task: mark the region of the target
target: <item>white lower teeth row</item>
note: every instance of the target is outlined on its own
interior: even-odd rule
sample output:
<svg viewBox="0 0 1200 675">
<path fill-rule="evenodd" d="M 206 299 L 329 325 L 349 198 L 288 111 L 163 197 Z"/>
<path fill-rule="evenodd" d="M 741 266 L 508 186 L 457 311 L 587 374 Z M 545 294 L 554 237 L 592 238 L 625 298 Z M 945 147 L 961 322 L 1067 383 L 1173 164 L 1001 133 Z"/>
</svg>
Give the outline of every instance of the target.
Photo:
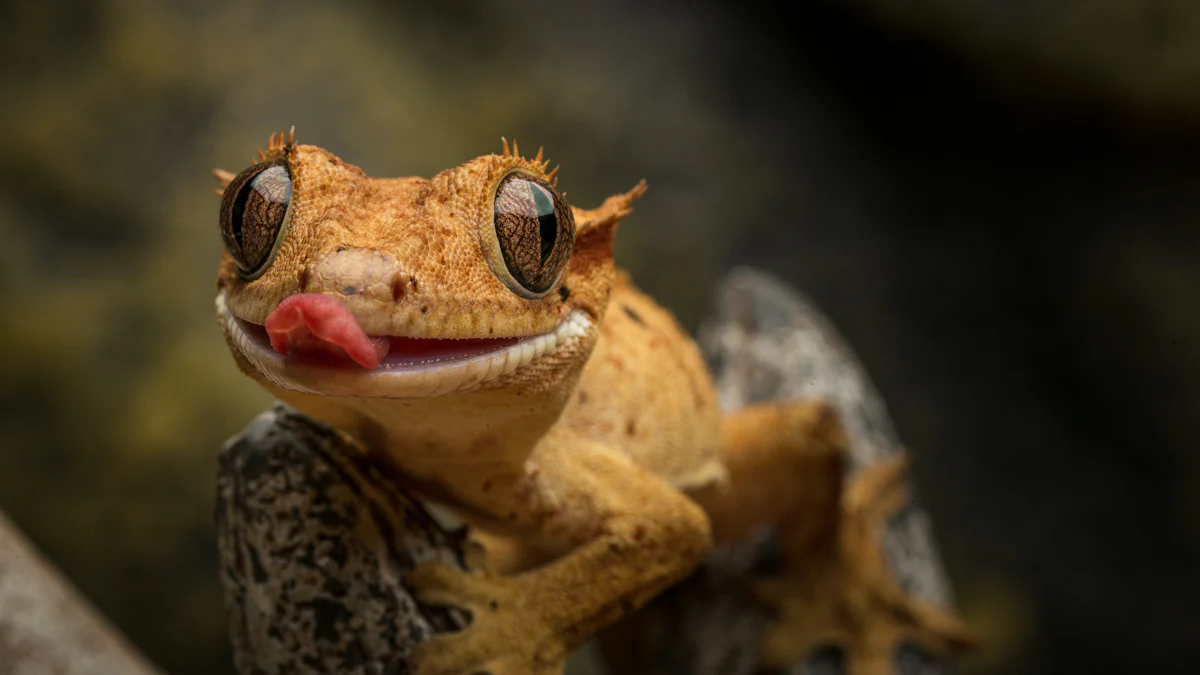
<svg viewBox="0 0 1200 675">
<path fill-rule="evenodd" d="M 588 324 L 587 319 L 578 314 L 573 314 L 554 332 L 527 340 L 509 349 L 504 355 L 493 358 L 486 375 L 482 380 L 486 381 L 502 375 L 508 374 L 542 356 L 555 350 L 559 343 L 570 339 L 585 336 Z"/>
</svg>

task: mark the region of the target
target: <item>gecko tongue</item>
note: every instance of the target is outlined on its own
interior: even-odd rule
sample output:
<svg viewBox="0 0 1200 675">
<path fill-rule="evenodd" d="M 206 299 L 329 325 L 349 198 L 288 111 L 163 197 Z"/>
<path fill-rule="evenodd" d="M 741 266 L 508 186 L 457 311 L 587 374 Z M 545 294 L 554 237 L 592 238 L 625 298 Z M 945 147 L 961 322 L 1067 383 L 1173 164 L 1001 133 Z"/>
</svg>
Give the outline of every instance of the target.
<svg viewBox="0 0 1200 675">
<path fill-rule="evenodd" d="M 294 351 L 313 356 L 341 360 L 348 358 L 365 368 L 372 369 L 378 367 L 391 348 L 388 338 L 370 337 L 365 333 L 349 310 L 337 300 L 321 294 L 309 293 L 289 296 L 267 317 L 264 325 L 273 348 L 284 356 Z"/>
</svg>

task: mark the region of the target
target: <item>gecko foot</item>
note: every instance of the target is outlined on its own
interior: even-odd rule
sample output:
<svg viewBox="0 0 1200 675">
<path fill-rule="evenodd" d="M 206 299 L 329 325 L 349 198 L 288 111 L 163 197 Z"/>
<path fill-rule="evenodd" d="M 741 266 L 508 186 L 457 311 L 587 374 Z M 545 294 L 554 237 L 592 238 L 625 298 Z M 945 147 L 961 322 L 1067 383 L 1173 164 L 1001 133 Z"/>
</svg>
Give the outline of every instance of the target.
<svg viewBox="0 0 1200 675">
<path fill-rule="evenodd" d="M 569 650 L 539 609 L 523 578 L 498 576 L 484 571 L 465 572 L 440 564 L 424 564 L 410 573 L 405 582 L 420 603 L 460 608 L 472 614 L 471 624 L 461 632 L 443 634 L 416 646 L 411 665 L 414 675 L 561 675 Z"/>
<path fill-rule="evenodd" d="M 765 633 L 762 646 L 764 666 L 780 668 L 798 664 L 820 648 L 833 647 L 841 649 L 846 675 L 893 675 L 896 648 L 909 643 L 936 657 L 944 658 L 973 648 L 977 642 L 957 617 L 902 590 L 891 575 L 879 543 L 881 527 L 906 501 L 905 479 L 908 462 L 903 455 L 864 469 L 844 491 L 831 541 L 789 561 L 783 574 L 759 581 L 754 588 L 755 595 L 775 610 L 777 617 Z"/>
</svg>

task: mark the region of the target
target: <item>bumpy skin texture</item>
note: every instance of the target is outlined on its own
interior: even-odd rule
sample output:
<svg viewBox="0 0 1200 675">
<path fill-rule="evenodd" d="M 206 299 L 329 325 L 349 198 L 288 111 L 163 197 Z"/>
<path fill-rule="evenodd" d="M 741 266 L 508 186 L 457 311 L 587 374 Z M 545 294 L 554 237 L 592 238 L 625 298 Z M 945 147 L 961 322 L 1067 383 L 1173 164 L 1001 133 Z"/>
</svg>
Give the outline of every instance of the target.
<svg viewBox="0 0 1200 675">
<path fill-rule="evenodd" d="M 762 523 L 779 526 L 787 555 L 781 575 L 765 583 L 764 600 L 779 609 L 779 619 L 763 639 L 769 666 L 799 662 L 819 646 L 840 645 L 853 675 L 889 673 L 891 649 L 910 640 L 941 656 L 970 645 L 970 638 L 955 619 L 902 593 L 881 565 L 875 530 L 895 503 L 900 466 L 883 466 L 841 490 L 846 437 L 830 408 L 814 402 L 754 407 L 723 417 L 699 350 L 667 311 L 639 291 L 612 263 L 614 229 L 645 189 L 644 183 L 592 210 L 571 209 L 574 230 L 564 229 L 563 196 L 551 194 L 560 229 L 556 247 L 571 233 L 574 244 L 555 283 L 542 295 L 513 286 L 493 220 L 496 190 L 514 171 L 544 186 L 553 185 L 540 151 L 532 161 L 505 145 L 503 154 L 482 156 L 430 178 L 373 179 L 319 147 L 299 145 L 280 134 L 272 138 L 262 162 L 286 161 L 294 184 L 275 254 L 265 269 L 247 275 L 226 252 L 219 269 L 217 309 L 221 326 L 239 367 L 281 399 L 347 433 L 395 466 L 405 488 L 454 510 L 475 527 L 491 558 L 488 572 L 467 573 L 436 565 L 419 568 L 408 581 L 423 601 L 465 608 L 474 617 L 468 630 L 436 638 L 417 649 L 412 666 L 421 675 L 560 673 L 570 651 L 693 570 L 714 541 L 738 538 Z M 392 373 L 275 354 L 252 336 L 285 297 L 317 293 L 340 301 L 367 335 L 450 340 L 527 339 L 474 361 Z M 547 244 L 547 261 L 564 259 Z M 217 171 L 227 186 L 235 176 Z"/>
</svg>

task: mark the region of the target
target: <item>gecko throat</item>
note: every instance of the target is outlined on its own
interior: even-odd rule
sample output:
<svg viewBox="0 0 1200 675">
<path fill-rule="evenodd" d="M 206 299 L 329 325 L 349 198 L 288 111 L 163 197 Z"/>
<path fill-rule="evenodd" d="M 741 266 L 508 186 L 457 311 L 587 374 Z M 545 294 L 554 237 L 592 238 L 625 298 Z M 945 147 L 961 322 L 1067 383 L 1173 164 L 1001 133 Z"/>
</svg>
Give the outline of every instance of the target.
<svg viewBox="0 0 1200 675">
<path fill-rule="evenodd" d="M 497 338 L 435 339 L 400 336 L 361 336 L 362 345 L 347 337 L 328 340 L 338 346 L 333 349 L 311 349 L 313 342 L 326 344 L 325 340 L 302 340 L 299 349 L 295 340 L 290 345 L 270 316 L 264 326 L 235 316 L 228 307 L 226 294 L 223 290 L 216 298 L 217 314 L 244 359 L 267 379 L 280 387 L 306 393 L 340 396 L 392 398 L 410 398 L 434 396 L 457 392 L 511 373 L 584 336 L 592 323 L 583 310 L 573 309 L 553 331 L 537 335 Z M 295 321 L 284 323 L 285 329 L 294 330 Z M 369 356 L 361 352 L 373 349 L 375 353 Z"/>
</svg>

